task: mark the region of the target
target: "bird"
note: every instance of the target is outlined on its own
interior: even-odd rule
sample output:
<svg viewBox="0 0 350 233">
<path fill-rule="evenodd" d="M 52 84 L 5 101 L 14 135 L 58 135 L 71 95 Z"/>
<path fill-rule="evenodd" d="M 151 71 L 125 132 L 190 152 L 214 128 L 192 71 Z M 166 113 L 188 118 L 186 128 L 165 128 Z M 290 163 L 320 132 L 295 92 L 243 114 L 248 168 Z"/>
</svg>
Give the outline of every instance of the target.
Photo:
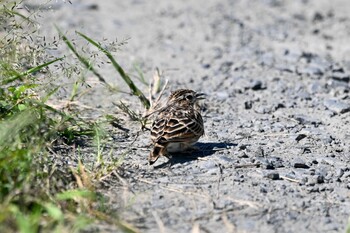
<svg viewBox="0 0 350 233">
<path fill-rule="evenodd" d="M 169 158 L 169 153 L 179 152 L 183 152 L 192 148 L 192 145 L 197 142 L 202 135 L 204 135 L 204 126 L 202 117 L 200 111 L 200 107 L 198 103 L 199 100 L 205 99 L 205 93 L 198 93 L 192 90 L 186 89 L 178 89 L 170 94 L 165 106 L 159 109 L 157 114 L 151 127 L 151 140 L 153 144 L 153 148 L 150 153 L 148 161 L 150 165 L 154 164 L 161 155 Z"/>
</svg>

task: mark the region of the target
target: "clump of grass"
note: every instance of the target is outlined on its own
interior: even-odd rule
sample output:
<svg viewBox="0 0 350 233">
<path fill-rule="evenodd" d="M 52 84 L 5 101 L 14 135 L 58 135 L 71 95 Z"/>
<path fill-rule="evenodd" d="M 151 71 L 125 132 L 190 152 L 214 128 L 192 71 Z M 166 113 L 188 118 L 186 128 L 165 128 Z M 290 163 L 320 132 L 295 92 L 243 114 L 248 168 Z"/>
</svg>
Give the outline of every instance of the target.
<svg viewBox="0 0 350 233">
<path fill-rule="evenodd" d="M 84 39 L 89 43 L 95 47 L 105 55 L 123 80 L 128 86 L 130 90 L 131 94 L 139 98 L 140 102 L 144 108 L 144 112 L 142 115 L 138 114 L 133 110 L 128 107 L 123 101 L 121 101 L 115 105 L 129 116 L 131 120 L 138 121 L 141 125 L 141 129 L 147 128 L 148 118 L 155 112 L 160 108 L 160 100 L 166 87 L 168 83 L 167 80 L 162 87 L 161 77 L 162 75 L 159 69 L 157 68 L 154 76 L 153 77 L 153 82 L 150 83 L 149 90 L 149 97 L 148 99 L 136 84 L 135 84 L 131 78 L 119 64 L 116 60 L 112 54 L 107 48 L 108 47 L 103 45 L 84 34 L 80 32 L 75 32 Z M 97 71 L 90 61 L 75 49 L 72 42 L 57 28 L 61 37 L 68 47 L 83 65 L 89 70 L 104 84 L 112 91 L 118 91 L 105 81 L 105 80 Z M 133 66 L 137 73 L 137 76 L 136 76 L 141 83 L 146 85 L 148 84 L 141 70 L 138 66 Z M 153 97 L 157 95 L 157 98 Z"/>
<path fill-rule="evenodd" d="M 81 196 L 79 192 L 62 201 L 62 197 L 67 191 L 61 188 L 58 193 L 54 193 L 50 185 L 45 185 L 55 173 L 54 165 L 47 163 L 47 148 L 63 133 L 68 130 L 74 119 L 65 113 L 48 106 L 45 102 L 57 89 L 48 92 L 46 96 L 40 96 L 36 93 L 42 86 L 34 74 L 46 69 L 52 64 L 62 60 L 62 58 L 51 59 L 51 61 L 45 62 L 46 57 L 42 57 L 42 62 L 33 57 L 43 52 L 31 45 L 31 42 L 26 40 L 25 33 L 21 29 L 22 24 L 33 24 L 27 22 L 25 17 L 19 17 L 22 23 L 18 23 L 16 16 L 21 14 L 15 12 L 15 4 L 10 11 L 4 5 L 1 11 L 8 17 L 4 19 L 8 25 L 8 30 L 1 33 L 2 37 L 0 43 L 4 46 L 1 51 L 0 62 L 1 69 L 0 76 L 0 207 L 0 232 L 29 232 L 48 231 L 60 229 L 70 231 L 74 231 L 85 225 L 88 218 L 74 208 L 82 206 L 76 199 L 93 200 L 93 195 Z M 74 206 L 71 210 L 65 207 L 69 203 Z M 64 178 L 57 175 L 56 179 Z M 67 221 L 71 223 L 66 225 Z"/>
<path fill-rule="evenodd" d="M 74 81 L 71 94 L 64 107 L 57 107 L 46 102 L 62 87 L 58 86 L 51 87 L 50 80 L 53 76 L 51 72 L 52 65 L 60 71 L 54 75 L 68 74 L 72 76 L 81 72 L 75 68 L 66 67 L 65 57 L 51 57 L 46 54 L 46 47 L 45 36 L 35 35 L 36 24 L 28 17 L 21 14 L 15 9 L 19 6 L 15 2 L 9 1 L 0 7 L 0 19 L 6 26 L 4 31 L 0 31 L 0 89 L 0 210 L 0 232 L 76 232 L 84 228 L 93 221 L 103 221 L 117 226 L 122 230 L 129 232 L 137 232 L 134 228 L 121 220 L 115 215 L 108 213 L 108 209 L 100 210 L 97 206 L 103 206 L 103 196 L 98 193 L 95 187 L 96 182 L 104 179 L 119 166 L 125 154 L 116 159 L 112 158 L 113 149 L 107 149 L 104 144 L 106 133 L 98 120 L 92 121 L 82 120 L 70 105 L 79 97 L 79 85 L 89 86 L 84 79 Z M 151 114 L 158 105 L 161 93 L 154 104 L 154 95 L 160 92 L 160 73 L 158 69 L 151 85 L 148 98 L 119 64 L 107 47 L 77 31 L 77 34 L 105 55 L 122 79 L 128 85 L 131 94 L 137 97 L 144 108 L 145 112 L 143 116 L 137 113 L 122 101 L 117 106 L 129 115 L 132 120 L 139 121 L 143 128 L 147 123 L 147 116 Z M 84 164 L 82 158 L 75 167 L 60 166 L 52 156 L 55 146 L 65 143 L 74 144 L 75 140 L 82 136 L 90 138 L 96 148 L 96 158 L 92 164 Z M 112 92 L 119 91 L 112 85 L 107 83 L 87 56 L 79 51 L 68 37 L 58 30 L 61 40 L 70 50 L 84 69 L 92 73 Z M 108 115 L 105 120 L 123 131 L 127 131 L 114 116 Z M 135 67 L 140 82 L 147 85 L 146 81 L 140 68 Z M 80 156 L 79 146 L 75 146 L 75 154 Z M 60 40 L 55 40 L 53 45 L 57 46 Z M 37 40 L 36 37 L 45 39 L 43 41 Z M 36 13 L 32 12 L 31 17 Z"/>
<path fill-rule="evenodd" d="M 97 149 L 96 163 L 101 167 L 105 163 L 103 159 L 104 148 L 100 139 L 103 137 L 102 132 L 96 125 L 81 119 L 76 113 L 55 108 L 46 103 L 50 98 L 60 87 L 49 88 L 39 77 L 51 78 L 50 66 L 62 62 L 63 58 L 48 57 L 45 52 L 45 44 L 41 48 L 35 40 L 35 24 L 27 17 L 15 11 L 18 5 L 14 2 L 8 2 L 0 6 L 1 20 L 6 26 L 4 31 L 0 31 L 0 44 L 2 48 L 0 52 L 0 210 L 0 232 L 76 232 L 86 227 L 88 223 L 98 220 L 104 221 L 117 226 L 126 231 L 135 232 L 133 228 L 117 218 L 95 208 L 104 200 L 95 188 L 94 182 L 97 178 L 102 176 L 102 172 L 108 172 L 112 169 L 111 165 L 116 166 L 118 161 L 115 161 L 102 171 L 94 172 L 89 171 L 83 163 L 79 162 L 77 167 L 59 167 L 56 161 L 50 157 L 53 146 L 63 142 L 70 143 L 74 142 L 75 138 L 83 135 L 91 138 L 95 137 Z M 73 88 L 71 100 L 75 99 L 77 87 Z M 91 67 L 85 67 L 90 71 L 95 72 Z M 44 95 L 38 93 L 48 93 Z M 84 61 L 81 57 L 80 62 Z"/>
<path fill-rule="evenodd" d="M 145 108 L 148 109 L 150 108 L 150 102 L 145 96 L 141 90 L 135 84 L 130 77 L 119 64 L 115 59 L 111 53 L 99 43 L 82 33 L 78 32 L 76 33 L 79 35 L 101 51 L 101 52 L 105 54 L 116 70 L 119 73 L 123 80 L 128 86 L 133 96 L 137 96 Z M 104 78 L 97 71 L 90 61 L 78 52 L 75 48 L 70 40 L 56 27 L 61 37 L 68 47 L 83 65 L 89 70 L 104 84 L 112 90 L 113 90 L 112 86 L 106 82 Z"/>
</svg>

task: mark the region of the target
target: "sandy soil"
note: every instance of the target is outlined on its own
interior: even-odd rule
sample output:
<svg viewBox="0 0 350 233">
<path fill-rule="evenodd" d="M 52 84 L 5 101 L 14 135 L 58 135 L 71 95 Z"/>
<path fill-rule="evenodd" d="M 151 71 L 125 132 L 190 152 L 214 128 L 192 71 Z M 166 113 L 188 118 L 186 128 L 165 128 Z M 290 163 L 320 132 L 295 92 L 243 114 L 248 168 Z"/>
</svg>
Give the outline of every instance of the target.
<svg viewBox="0 0 350 233">
<path fill-rule="evenodd" d="M 125 156 L 119 176 L 110 176 L 101 186 L 101 192 L 107 196 L 113 209 L 119 212 L 121 217 L 144 232 L 196 232 L 196 228 L 203 232 L 227 232 L 343 232 L 350 216 L 350 93 L 350 42 L 350 3 L 345 0 L 328 1 L 324 0 L 262 0 L 185 1 L 137 0 L 72 1 L 72 5 L 56 1 L 38 20 L 44 22 L 41 30 L 49 36 L 57 34 L 53 26 L 53 22 L 69 35 L 74 36 L 74 30 L 80 31 L 100 41 L 129 38 L 128 44 L 116 53 L 117 60 L 130 72 L 134 63 L 139 64 L 147 77 L 151 78 L 155 67 L 159 67 L 169 81 L 169 91 L 179 88 L 188 88 L 207 93 L 203 111 L 206 133 L 198 145 L 202 150 L 188 157 L 176 156 L 169 162 L 164 158 L 160 159 L 155 166 L 149 166 L 147 162 L 150 141 L 148 132 L 144 132 L 132 143 L 137 134 L 139 126 L 135 122 L 125 121 L 128 133 L 116 131 L 113 143 L 114 157 L 121 156 L 130 146 L 134 149 Z M 110 94 L 108 99 L 102 88 L 97 88 L 85 101 L 90 105 L 97 106 L 105 113 L 112 113 L 122 117 L 113 104 L 120 96 Z M 118 76 L 110 66 L 102 66 L 101 71 L 110 82 L 123 86 Z M 101 224 L 94 227 L 92 231 L 114 232 L 113 227 Z M 122 97 L 129 100 L 129 105 L 139 108 L 136 98 Z M 34 9 L 39 1 L 24 1 Z M 86 42 L 78 39 L 77 44 Z"/>
</svg>

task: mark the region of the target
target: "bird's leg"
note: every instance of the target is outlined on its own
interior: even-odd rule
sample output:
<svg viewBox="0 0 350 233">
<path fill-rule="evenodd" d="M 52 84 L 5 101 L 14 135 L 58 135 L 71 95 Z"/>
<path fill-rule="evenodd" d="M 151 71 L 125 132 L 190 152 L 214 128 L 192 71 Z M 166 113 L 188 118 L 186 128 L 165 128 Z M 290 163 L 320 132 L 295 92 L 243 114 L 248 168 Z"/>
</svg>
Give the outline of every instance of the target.
<svg viewBox="0 0 350 233">
<path fill-rule="evenodd" d="M 168 153 L 167 150 L 167 144 L 163 145 L 164 144 L 155 143 L 154 147 L 149 156 L 149 164 L 151 165 L 155 163 L 160 156 L 166 156 L 166 158 Z"/>
</svg>

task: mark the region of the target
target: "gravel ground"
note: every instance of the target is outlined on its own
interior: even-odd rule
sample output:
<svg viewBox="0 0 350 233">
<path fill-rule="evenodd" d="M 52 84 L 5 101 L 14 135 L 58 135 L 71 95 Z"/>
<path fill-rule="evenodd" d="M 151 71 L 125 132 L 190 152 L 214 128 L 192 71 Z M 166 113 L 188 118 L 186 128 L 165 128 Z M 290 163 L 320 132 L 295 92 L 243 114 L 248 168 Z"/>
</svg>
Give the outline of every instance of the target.
<svg viewBox="0 0 350 233">
<path fill-rule="evenodd" d="M 124 219 L 142 232 L 214 232 L 262 232 L 344 232 L 350 215 L 350 93 L 350 42 L 350 3 L 345 0 L 328 1 L 324 0 L 264 0 L 180 1 L 112 0 L 98 1 L 87 0 L 83 1 L 72 1 L 73 5 L 56 2 L 50 10 L 43 12 L 41 20 L 55 23 L 69 34 L 77 29 L 98 40 L 131 37 L 127 44 L 117 54 L 117 58 L 127 70 L 132 70 L 132 63 L 138 63 L 145 72 L 145 77 L 151 77 L 156 66 L 165 71 L 171 89 L 188 88 L 207 93 L 207 99 L 203 104 L 203 112 L 206 134 L 197 145 L 201 150 L 189 156 L 175 156 L 169 161 L 165 158 L 160 158 L 154 166 L 148 166 L 147 159 L 150 148 L 149 132 L 143 132 L 137 138 L 138 126 L 135 122 L 125 121 L 125 127 L 129 129 L 127 133 L 115 130 L 113 156 L 118 157 L 131 148 L 125 157 L 119 173 L 104 180 L 100 191 L 109 197 L 110 205 Z M 88 103 L 106 112 L 119 114 L 112 103 L 118 101 L 117 96 L 106 97 L 101 88 L 88 97 Z M 116 74 L 110 67 L 101 71 L 108 76 L 108 81 L 115 82 Z M 113 228 L 107 225 L 98 225 L 93 230 L 104 232 L 114 232 Z M 51 23 L 46 23 L 41 30 L 49 35 L 55 33 Z M 137 99 L 128 97 L 131 106 L 138 107 Z M 28 6 L 35 7 L 34 1 L 25 1 Z"/>
</svg>

